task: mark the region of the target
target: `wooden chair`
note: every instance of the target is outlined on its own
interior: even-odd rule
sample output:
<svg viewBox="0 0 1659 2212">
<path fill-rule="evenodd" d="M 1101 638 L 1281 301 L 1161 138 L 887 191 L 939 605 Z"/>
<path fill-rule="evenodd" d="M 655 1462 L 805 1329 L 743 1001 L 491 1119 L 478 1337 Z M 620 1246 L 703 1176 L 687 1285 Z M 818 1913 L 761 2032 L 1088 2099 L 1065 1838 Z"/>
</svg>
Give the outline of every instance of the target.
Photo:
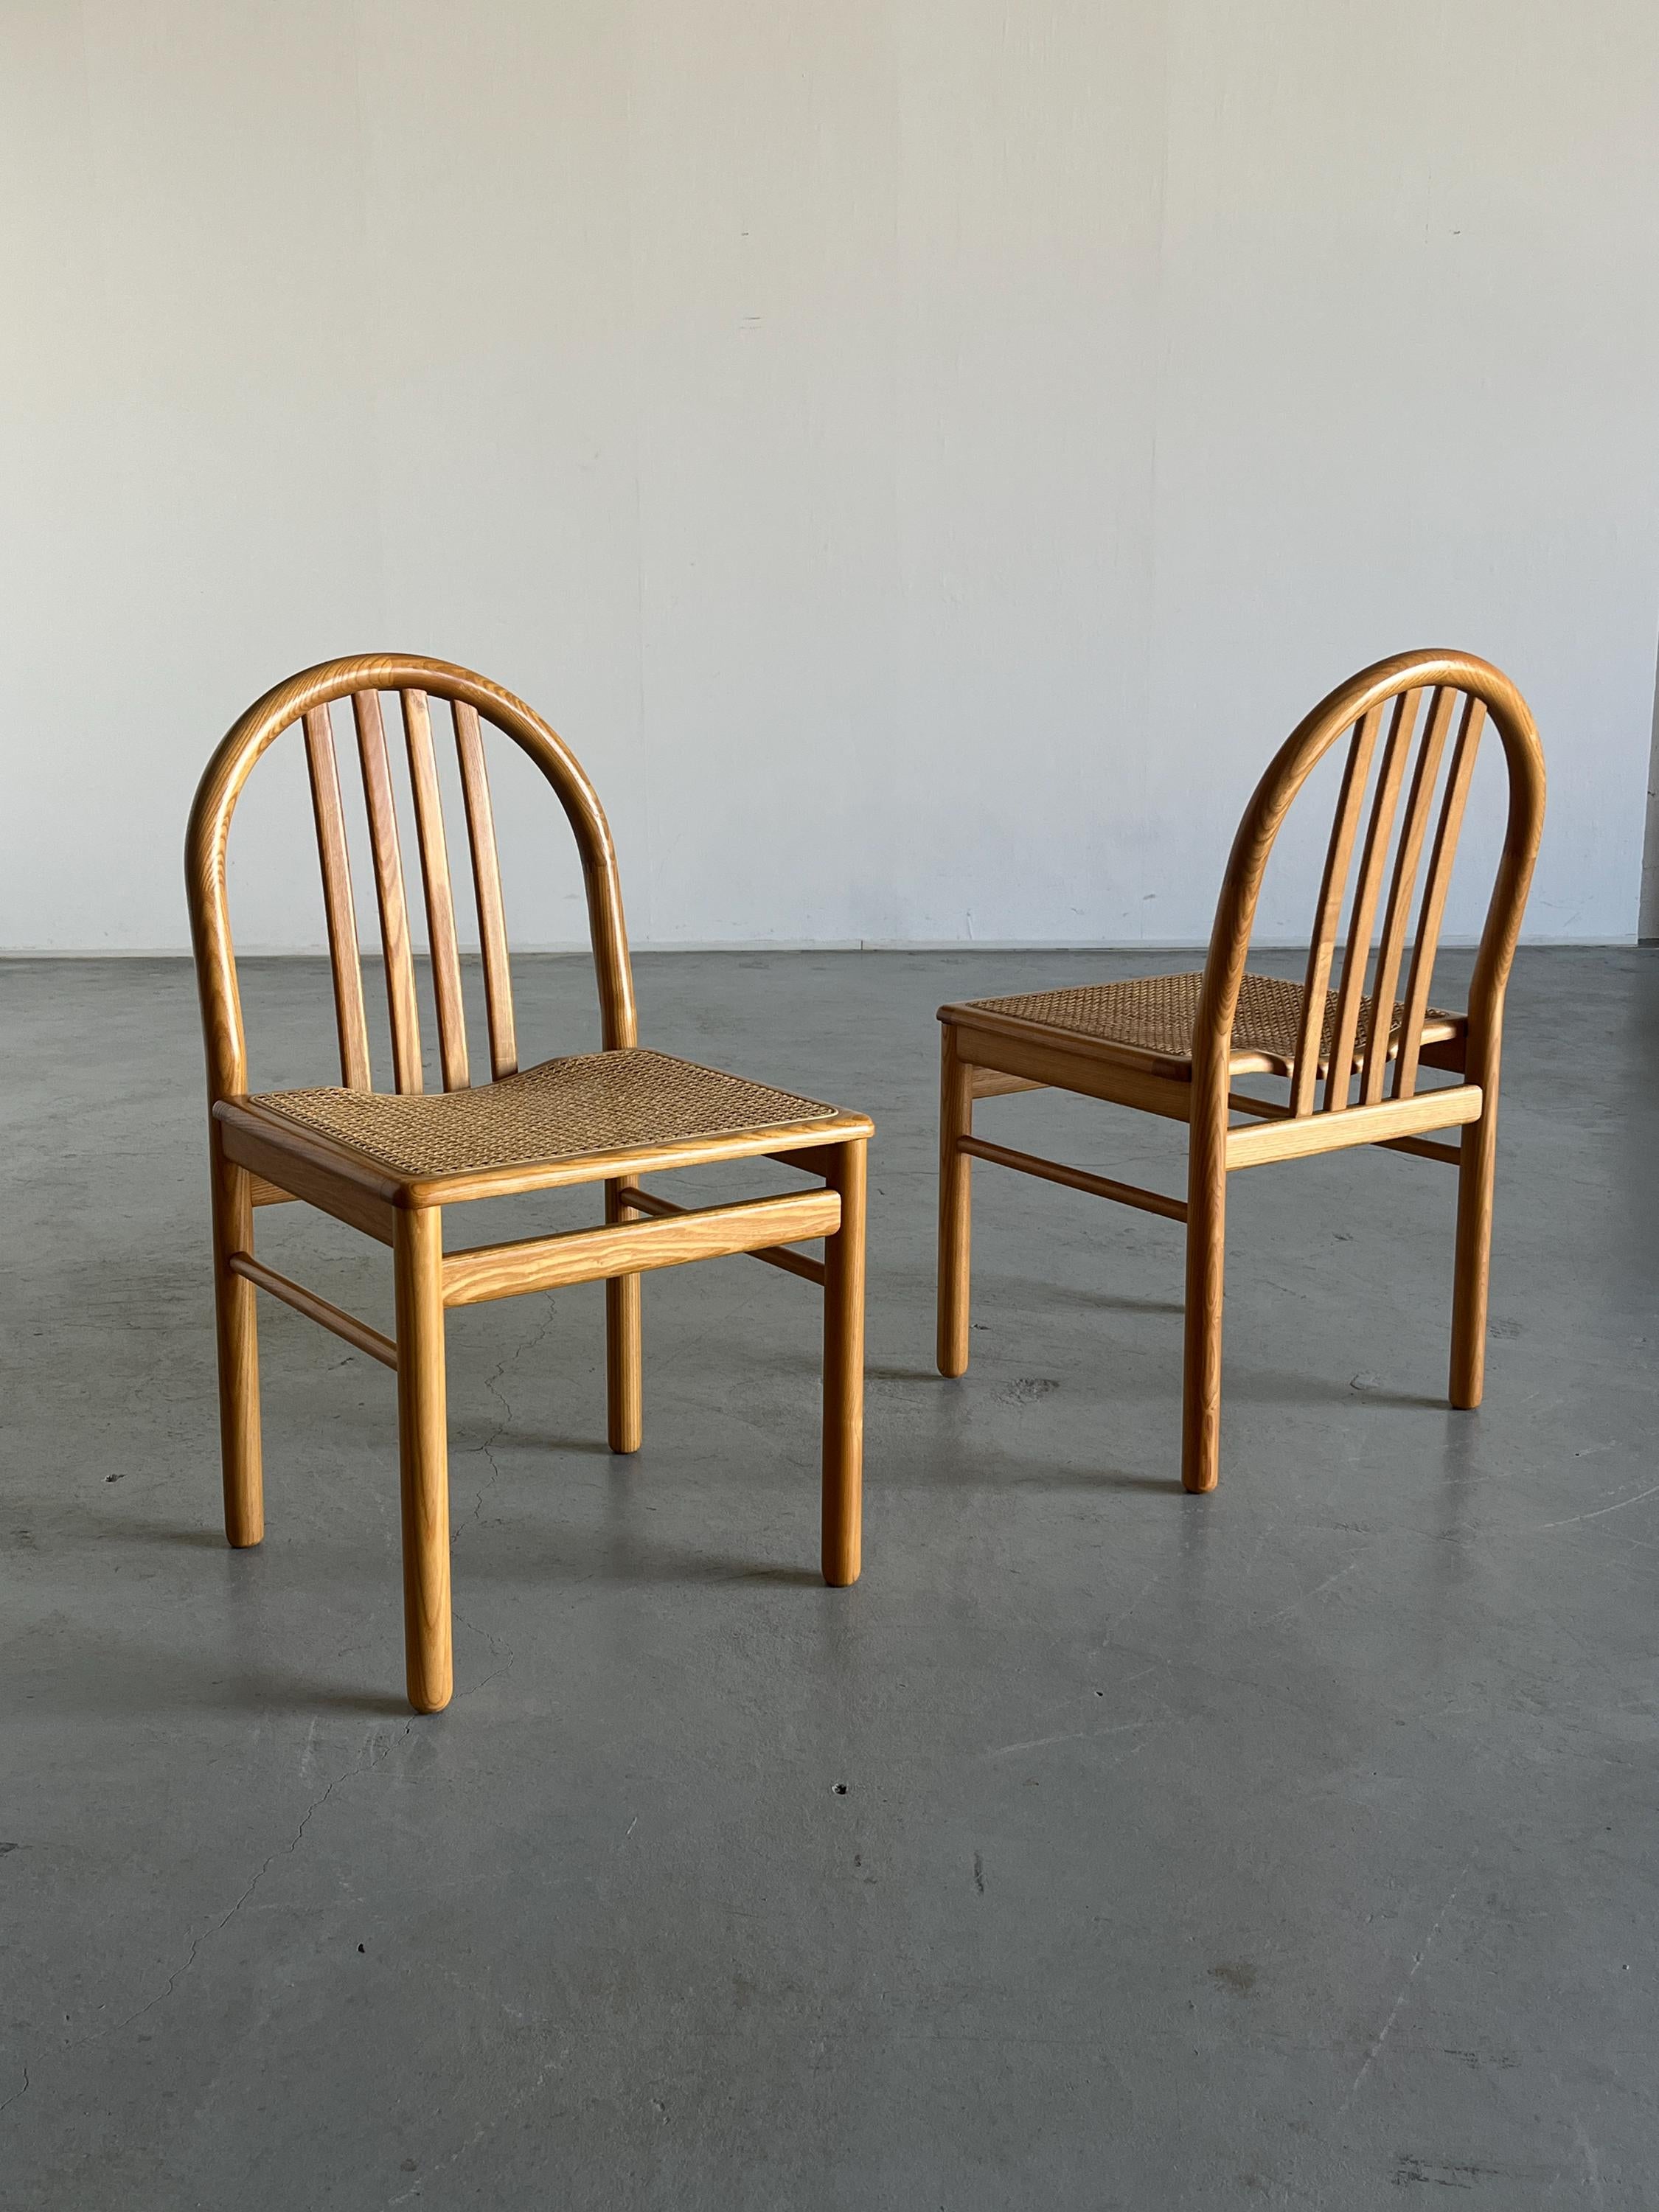
<svg viewBox="0 0 1659 2212">
<path fill-rule="evenodd" d="M 1474 1408 L 1482 1394 L 1496 1125 L 1504 993 L 1543 823 L 1544 763 L 1530 712 L 1510 681 L 1489 664 L 1460 653 L 1426 650 L 1377 663 L 1334 690 L 1297 727 L 1267 769 L 1243 817 L 1223 882 L 1205 969 L 1197 972 L 943 1006 L 937 1358 L 943 1375 L 961 1376 L 969 1358 L 970 1161 L 982 1159 L 1170 1218 L 1188 1230 L 1182 1480 L 1188 1492 L 1208 1492 L 1218 1481 L 1225 1194 L 1230 1171 L 1351 1146 L 1377 1144 L 1456 1166 L 1458 1183 L 1449 1396 L 1453 1407 Z M 975 1099 L 1053 1085 L 1188 1123 L 1186 1200 L 1082 1172 L 972 1135 Z M 1291 805 L 1316 763 L 1346 734 L 1349 744 L 1303 985 L 1249 972 L 1245 965 L 1265 865 Z M 1431 978 L 1449 878 L 1483 723 L 1495 724 L 1508 767 L 1508 828 L 1474 966 L 1468 1013 L 1444 1013 L 1430 1006 Z M 1237 1094 L 1231 1079 L 1249 1073 L 1286 1078 L 1283 1103 Z M 1455 1071 L 1460 1081 L 1419 1090 L 1423 1066 Z M 1348 920 L 1337 988 L 1328 988 L 1346 900 Z M 1410 911 L 1425 845 L 1429 857 L 1409 949 Z M 1432 1140 L 1425 1132 L 1459 1127 L 1456 1144 Z M 1367 988 L 1379 902 L 1382 934 Z"/>
<path fill-rule="evenodd" d="M 830 1585 L 848 1586 L 860 1574 L 863 1370 L 864 1231 L 867 1117 L 641 1048 L 612 837 L 582 768 L 550 727 L 513 696 L 465 670 L 427 659 L 387 654 L 330 661 L 278 684 L 236 721 L 206 768 L 189 822 L 185 872 L 206 1042 L 225 1525 L 232 1546 L 255 1546 L 264 1533 L 254 1291 L 276 1296 L 397 1371 L 408 1698 L 417 1711 L 441 1711 L 453 1692 L 444 1322 L 447 1308 L 591 1280 L 606 1283 L 609 1443 L 615 1452 L 635 1452 L 641 1441 L 640 1273 L 719 1255 L 743 1253 L 818 1284 L 824 1292 L 822 1571 Z M 227 902 L 227 843 L 233 811 L 247 775 L 270 743 L 302 727 L 319 849 L 343 1086 L 252 1096 Z M 583 866 L 605 1049 L 520 1069 L 483 726 L 513 739 L 551 784 L 573 830 Z M 254 1255 L 254 1208 L 297 1198 L 392 1248 L 395 1340 L 265 1266 Z M 395 1096 L 372 1088 L 363 989 L 331 706 L 349 697 L 362 767 L 385 959 Z M 458 943 L 428 702 L 449 702 L 479 916 L 491 1079 L 471 1088 Z M 444 1252 L 444 1210 L 477 1199 L 602 1182 L 605 1226 Z M 426 908 L 443 1092 L 424 1093 L 420 1020 L 382 693 L 399 699 Z M 818 1179 L 811 1188 L 688 1211 L 641 1187 L 646 1172 L 766 1156 Z M 787 1248 L 823 1237 L 822 1262 Z"/>
</svg>

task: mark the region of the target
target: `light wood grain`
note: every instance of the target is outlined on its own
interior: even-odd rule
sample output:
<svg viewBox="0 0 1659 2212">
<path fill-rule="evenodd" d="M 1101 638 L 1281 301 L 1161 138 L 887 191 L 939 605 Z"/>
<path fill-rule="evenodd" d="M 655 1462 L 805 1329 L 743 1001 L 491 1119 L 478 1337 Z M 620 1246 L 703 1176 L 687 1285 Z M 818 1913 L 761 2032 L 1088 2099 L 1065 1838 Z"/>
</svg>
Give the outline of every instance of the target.
<svg viewBox="0 0 1659 2212">
<path fill-rule="evenodd" d="M 378 691 L 364 690 L 353 695 L 352 702 L 364 787 L 375 878 L 396 1090 L 401 1094 L 420 1093 L 423 1087 L 419 1015 L 394 793 Z"/>
<path fill-rule="evenodd" d="M 1133 1074 L 1185 1087 L 1190 1080 L 1190 1054 L 1160 1052 L 1136 1044 L 1056 1027 L 1053 1023 L 1012 1012 L 994 1003 L 975 1001 L 939 1009 L 939 1019 L 974 1034 L 975 1098 L 1012 1094 L 1024 1090 L 1073 1087 L 1069 1083 L 1049 1085 L 1038 1078 L 1010 1076 L 995 1059 L 979 1060 L 980 1050 L 994 1051 L 990 1041 L 1000 1037 L 1097 1062 L 1111 1070 L 1114 1081 Z M 1248 1046 L 1237 1046 L 1232 1051 L 1231 1071 L 1236 1075 L 1286 1073 L 1294 1055 L 1278 1057 Z"/>
<path fill-rule="evenodd" d="M 952 1024 L 941 1026 L 936 1363 L 942 1376 L 957 1378 L 965 1372 L 970 1357 L 971 1162 L 963 1143 L 972 1133 L 975 1069 L 960 1057 L 958 1029 Z"/>
<path fill-rule="evenodd" d="M 1304 1158 L 1358 1144 L 1373 1144 L 1466 1123 L 1479 1117 L 1483 1097 L 1478 1085 L 1459 1085 L 1419 1093 L 1408 1100 L 1386 1100 L 1375 1106 L 1350 1106 L 1340 1119 L 1322 1114 L 1287 1117 L 1230 1131 L 1225 1148 L 1227 1169 L 1233 1170 L 1274 1161 Z"/>
<path fill-rule="evenodd" d="M 371 1164 L 355 1160 L 337 1145 L 326 1142 L 243 1102 L 223 1101 L 214 1109 L 226 1156 L 274 1181 L 279 1176 L 283 1187 L 302 1200 L 389 1246 L 393 1241 L 393 1215 L 398 1194 L 397 1183 Z"/>
<path fill-rule="evenodd" d="M 1483 1398 L 1489 1289 L 1490 1253 L 1495 1185 L 1495 1114 L 1489 1113 L 1463 1131 L 1459 1170 L 1449 1395 L 1452 1407 L 1464 1411 L 1478 1408 Z"/>
<path fill-rule="evenodd" d="M 959 1059 L 974 1066 L 988 1066 L 1026 1078 L 1034 1088 L 1055 1087 L 1176 1120 L 1187 1121 L 1191 1111 L 1191 1082 L 1147 1074 L 1136 1066 L 1117 1064 L 1109 1055 L 1093 1049 L 1074 1050 L 1070 1040 L 1055 1036 L 1048 1044 L 980 1028 L 957 1009 L 951 1009 L 948 1025 L 955 1036 Z"/>
<path fill-rule="evenodd" d="M 833 1234 L 841 1210 L 834 1192 L 810 1190 L 689 1211 L 671 1218 L 637 1220 L 453 1252 L 444 1261 L 445 1300 L 451 1306 L 473 1304 L 571 1284 L 602 1279 Z"/>
<path fill-rule="evenodd" d="M 1435 689 L 1413 771 L 1379 945 L 1373 994 L 1374 1006 L 1386 1012 L 1395 1006 L 1418 867 L 1447 735 L 1458 695 L 1444 686 Z M 1389 1032 L 1387 1019 L 1373 1018 L 1362 1069 L 1360 1103 L 1370 1104 L 1381 1101 L 1389 1060 Z"/>
<path fill-rule="evenodd" d="M 417 689 L 404 689 L 399 695 L 414 804 L 438 1026 L 442 1081 L 446 1092 L 469 1087 L 469 1074 L 459 957 L 443 816 L 426 693 Z"/>
<path fill-rule="evenodd" d="M 1097 1176 L 1028 1152 L 969 1137 L 958 1139 L 958 1151 L 973 1158 L 1018 1170 L 1033 1176 L 1181 1222 L 1186 1221 L 1186 1202 L 1144 1188 Z"/>
<path fill-rule="evenodd" d="M 518 1071 L 518 1059 L 507 936 L 485 751 L 478 714 L 472 704 L 456 699 L 452 707 L 477 911 L 493 1077 L 497 1079 Z"/>
<path fill-rule="evenodd" d="M 826 1199 L 835 1207 L 836 1223 L 826 1231 L 823 1370 L 822 1565 L 823 1581 L 831 1587 L 848 1587 L 857 1581 L 861 1567 L 866 1244 L 866 1145 L 860 1140 L 840 1147 Z"/>
<path fill-rule="evenodd" d="M 1325 865 L 1306 973 L 1303 1026 L 1292 1072 L 1291 1101 L 1293 1112 L 1299 1115 L 1311 1110 L 1317 1078 L 1328 979 L 1346 885 L 1348 868 L 1382 710 L 1380 702 L 1360 717 L 1353 731 Z"/>
<path fill-rule="evenodd" d="M 838 1143 L 872 1135 L 872 1125 L 866 1115 L 839 1113 L 795 1124 L 702 1138 L 678 1139 L 654 1145 L 626 1145 L 548 1163 L 410 1179 L 404 1187 L 404 1202 L 415 1205 L 451 1205 L 544 1189 L 569 1188 L 619 1177 L 629 1179 L 688 1167 L 756 1158 L 772 1158 L 793 1163 L 793 1141 L 798 1138 L 802 1150 L 821 1150 L 827 1137 Z"/>
<path fill-rule="evenodd" d="M 623 1455 L 638 1451 L 643 1441 L 642 1302 L 640 1274 L 636 1272 L 608 1277 L 605 1283 L 607 1389 L 607 1435 L 610 1449 Z M 635 1210 L 626 1203 L 628 1194 L 621 1178 L 611 1178 L 605 1183 L 605 1218 L 611 1224 L 635 1218 Z M 643 1193 L 634 1192 L 643 1211 Z"/>
<path fill-rule="evenodd" d="M 1396 1099 L 1411 1097 L 1418 1072 L 1422 1019 L 1429 1001 L 1445 903 L 1486 712 L 1485 704 L 1477 694 L 1465 699 L 1425 882 L 1405 1000 L 1401 1048 L 1395 1060 L 1392 1094 Z"/>
<path fill-rule="evenodd" d="M 1343 958 L 1323 1103 L 1325 1111 L 1344 1111 L 1349 1103 L 1359 1018 L 1365 994 L 1374 922 L 1401 791 L 1422 693 L 1414 690 L 1399 696 L 1394 703 L 1359 863 Z M 1376 1022 L 1386 1032 L 1392 1002 L 1379 1000 Z"/>
<path fill-rule="evenodd" d="M 309 777 L 319 845 L 336 1012 L 343 1085 L 350 1089 L 370 1088 L 370 1066 L 354 895 L 330 709 L 325 705 L 312 708 L 303 718 Z"/>
<path fill-rule="evenodd" d="M 398 1419 L 407 1692 L 410 1705 L 419 1714 L 440 1711 L 451 1701 L 453 1677 L 447 1397 L 441 1214 L 436 1209 L 399 1212 L 393 1255 L 397 1322 Z"/>
<path fill-rule="evenodd" d="M 694 1210 L 632 1184 L 623 1184 L 617 1193 L 618 1218 L 639 1214 L 664 1218 L 682 1216 Z M 781 1246 L 756 1248 L 743 1255 L 823 1287 L 826 1278 L 823 1263 Z M 826 1173 L 834 1174 L 834 1154 L 826 1155 Z"/>
<path fill-rule="evenodd" d="M 210 1125 L 210 1158 L 224 1522 L 228 1543 L 238 1549 L 258 1545 L 264 1534 L 263 1479 L 256 1302 L 252 1286 L 232 1270 L 233 1256 L 252 1249 L 252 1178 L 228 1153 L 217 1127 Z"/>
<path fill-rule="evenodd" d="M 1229 1134 L 1224 1094 L 1217 1110 L 1213 1068 L 1205 1088 L 1204 1104 L 1194 1115 L 1189 1133 L 1182 1388 L 1182 1484 L 1189 1494 L 1206 1494 L 1216 1487 L 1219 1474 L 1225 1231 Z"/>
<path fill-rule="evenodd" d="M 233 1253 L 228 1263 L 232 1272 L 284 1303 L 388 1367 L 396 1369 L 398 1357 L 394 1341 L 366 1322 L 291 1279 L 263 1265 L 246 1252 Z"/>
</svg>

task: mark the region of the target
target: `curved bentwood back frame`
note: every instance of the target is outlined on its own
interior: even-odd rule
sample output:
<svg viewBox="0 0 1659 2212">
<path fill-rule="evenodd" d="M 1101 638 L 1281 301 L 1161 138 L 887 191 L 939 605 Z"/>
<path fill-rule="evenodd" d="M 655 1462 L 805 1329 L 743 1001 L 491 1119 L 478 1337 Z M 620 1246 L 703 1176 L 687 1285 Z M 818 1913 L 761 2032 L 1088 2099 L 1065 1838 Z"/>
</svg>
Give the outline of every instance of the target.
<svg viewBox="0 0 1659 2212">
<path fill-rule="evenodd" d="M 1381 1103 L 1389 1070 L 1391 1017 L 1404 971 L 1403 1018 L 1388 1096 L 1404 1100 L 1416 1094 L 1421 1024 L 1427 1008 L 1448 890 L 1481 733 L 1489 719 L 1501 739 L 1510 781 L 1507 831 L 1476 959 L 1469 1000 L 1466 1079 L 1480 1085 L 1497 1071 L 1504 997 L 1543 823 L 1546 772 L 1532 716 L 1513 684 L 1491 664 L 1462 653 L 1426 651 L 1382 661 L 1340 686 L 1305 718 L 1276 756 L 1254 793 L 1235 838 L 1216 912 L 1193 1044 L 1194 1092 L 1225 1095 L 1232 1026 L 1263 876 L 1279 830 L 1310 773 L 1346 734 L 1348 746 L 1308 958 L 1305 1002 L 1291 1082 L 1291 1115 L 1311 1114 L 1323 1073 L 1322 1112 Z M 1327 998 L 1346 908 L 1334 1029 L 1324 1048 Z M 1357 1078 L 1349 1076 L 1366 1000 L 1376 1007 Z"/>
<path fill-rule="evenodd" d="M 514 696 L 460 667 L 415 655 L 358 656 L 321 664 L 275 687 L 240 717 L 216 750 L 198 788 L 186 836 L 186 882 L 206 1042 L 210 1103 L 247 1091 L 247 1059 L 227 895 L 227 853 L 232 812 L 258 759 L 284 731 L 303 729 L 321 869 L 343 1085 L 367 1091 L 372 1083 L 359 944 L 331 706 L 349 698 L 364 793 L 382 943 L 395 1088 L 404 1094 L 423 1087 L 421 1029 L 404 867 L 382 695 L 395 695 L 410 775 L 444 1089 L 466 1088 L 470 1080 L 458 934 L 429 702 L 445 702 L 454 739 L 477 909 L 492 1079 L 514 1073 L 518 1060 L 509 957 L 483 732 L 487 724 L 513 740 L 539 768 L 563 806 L 581 858 L 605 1049 L 636 1042 L 635 1000 L 614 846 L 602 806 L 581 766 L 550 727 Z"/>
</svg>

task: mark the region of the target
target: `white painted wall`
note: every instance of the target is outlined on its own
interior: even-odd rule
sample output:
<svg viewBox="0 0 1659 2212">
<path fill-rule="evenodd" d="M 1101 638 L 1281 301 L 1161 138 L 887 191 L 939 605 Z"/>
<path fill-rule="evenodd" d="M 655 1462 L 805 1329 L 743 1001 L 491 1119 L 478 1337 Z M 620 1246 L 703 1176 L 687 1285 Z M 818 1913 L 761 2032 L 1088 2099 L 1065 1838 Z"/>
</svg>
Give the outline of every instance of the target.
<svg viewBox="0 0 1659 2212">
<path fill-rule="evenodd" d="M 538 704 L 587 761 L 614 817 L 635 942 L 1201 939 L 1237 811 L 1284 730 L 1352 666 L 1412 643 L 1467 644 L 1508 666 L 1534 702 L 1552 763 L 1552 818 L 1529 921 L 1536 938 L 1628 939 L 1636 927 L 1659 575 L 1659 10 L 1639 0 L 0 0 L 0 360 L 3 360 L 0 945 L 58 949 L 182 946 L 179 844 L 193 780 L 220 731 L 269 682 L 330 653 L 398 646 L 471 662 Z M 237 884 L 243 945 L 317 945 L 322 932 L 298 775 L 270 765 L 238 819 Z M 508 902 L 520 942 L 568 941 L 579 927 L 560 824 L 511 805 Z M 1276 892 L 1266 934 L 1304 931 L 1312 884 Z"/>
</svg>

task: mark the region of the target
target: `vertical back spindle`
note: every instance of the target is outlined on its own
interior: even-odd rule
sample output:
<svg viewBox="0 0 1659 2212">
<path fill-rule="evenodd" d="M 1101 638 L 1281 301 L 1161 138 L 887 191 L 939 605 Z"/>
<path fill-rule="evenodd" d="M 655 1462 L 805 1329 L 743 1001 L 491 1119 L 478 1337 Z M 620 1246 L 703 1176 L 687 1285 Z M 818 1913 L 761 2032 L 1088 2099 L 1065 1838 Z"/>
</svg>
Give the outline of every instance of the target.
<svg viewBox="0 0 1659 2212">
<path fill-rule="evenodd" d="M 378 692 L 354 692 L 352 699 L 375 871 L 392 1037 L 395 1086 L 399 1094 L 420 1093 L 423 1088 L 419 1021 L 394 796 Z"/>
<path fill-rule="evenodd" d="M 1407 923 L 1420 856 L 1445 742 L 1458 695 L 1443 685 L 1435 689 L 1413 774 L 1386 908 L 1372 993 L 1373 1012 L 1362 1075 L 1361 1103 L 1372 1104 L 1382 1101 L 1389 1054 L 1392 1021 Z"/>
<path fill-rule="evenodd" d="M 508 951 L 492 809 L 482 733 L 477 713 L 471 704 L 457 700 L 452 705 L 477 906 L 493 1074 L 496 1079 L 516 1072 L 518 1065 Z"/>
<path fill-rule="evenodd" d="M 1459 836 L 1486 713 L 1485 702 L 1474 696 L 1466 696 L 1425 883 L 1410 971 L 1392 1096 L 1400 1098 L 1413 1097 L 1420 1050 L 1420 1033 L 1427 1008 L 1441 926 Z"/>
<path fill-rule="evenodd" d="M 1382 713 L 1381 706 L 1370 710 L 1355 726 L 1346 762 L 1321 887 L 1315 934 L 1310 951 L 1302 1023 L 1291 1079 L 1291 1109 L 1297 1116 L 1311 1112 L 1317 1078 L 1329 975 L 1354 838 Z"/>
<path fill-rule="evenodd" d="M 465 1010 L 449 868 L 427 696 L 417 690 L 399 694 L 410 772 L 426 908 L 444 1089 L 451 1091 L 469 1086 Z"/>
<path fill-rule="evenodd" d="M 1395 702 L 1361 857 L 1343 959 L 1337 1009 L 1322 1103 L 1327 1112 L 1345 1109 L 1349 1101 L 1356 1039 L 1370 962 L 1373 923 L 1401 790 L 1422 696 L 1420 690 L 1400 694 Z M 1373 1004 L 1373 1027 L 1377 1016 Z"/>
<path fill-rule="evenodd" d="M 371 1084 L 366 1018 L 349 854 L 330 710 L 326 705 L 310 709 L 304 716 L 305 744 L 318 840 L 336 1011 L 343 1085 L 350 1089 L 368 1090 Z"/>
</svg>

